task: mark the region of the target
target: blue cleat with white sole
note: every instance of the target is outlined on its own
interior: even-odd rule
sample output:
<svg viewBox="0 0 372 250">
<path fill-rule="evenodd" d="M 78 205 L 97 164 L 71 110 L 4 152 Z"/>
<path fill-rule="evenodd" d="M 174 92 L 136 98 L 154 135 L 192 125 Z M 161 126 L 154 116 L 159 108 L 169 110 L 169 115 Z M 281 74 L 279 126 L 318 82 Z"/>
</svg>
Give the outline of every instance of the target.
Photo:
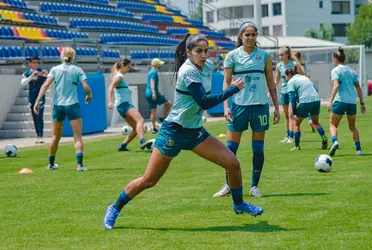
<svg viewBox="0 0 372 250">
<path fill-rule="evenodd" d="M 238 206 L 233 203 L 233 207 L 234 211 L 236 214 L 240 214 L 247 213 L 255 217 L 261 215 L 264 211 L 263 209 L 259 207 L 249 203 L 243 202 L 239 205 Z"/>
<path fill-rule="evenodd" d="M 106 210 L 106 214 L 103 221 L 104 227 L 107 230 L 112 230 L 114 227 L 115 222 L 117 218 L 120 213 L 113 205 L 109 205 Z"/>
</svg>

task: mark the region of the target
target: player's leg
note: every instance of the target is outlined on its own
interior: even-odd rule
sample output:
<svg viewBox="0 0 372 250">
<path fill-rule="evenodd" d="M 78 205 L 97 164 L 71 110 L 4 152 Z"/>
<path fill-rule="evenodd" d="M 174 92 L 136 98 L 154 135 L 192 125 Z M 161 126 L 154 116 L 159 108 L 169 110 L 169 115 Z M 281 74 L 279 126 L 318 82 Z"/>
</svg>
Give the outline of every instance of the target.
<svg viewBox="0 0 372 250">
<path fill-rule="evenodd" d="M 290 126 L 289 109 L 289 105 L 287 104 L 282 104 L 283 111 L 285 116 L 285 124 L 287 136 L 280 142 L 287 142 L 289 140 L 291 131 L 290 130 Z"/>
<path fill-rule="evenodd" d="M 37 124 L 38 130 L 37 128 L 38 136 L 40 139 L 39 143 L 44 143 L 43 138 L 44 122 L 43 118 L 44 114 L 45 98 L 43 98 L 39 108 L 39 112 L 37 116 Z"/>
<path fill-rule="evenodd" d="M 324 129 L 320 123 L 319 122 L 319 115 L 311 115 L 312 123 L 314 127 L 318 132 L 322 139 L 322 149 L 327 149 L 328 145 L 328 139 L 325 133 Z"/>
<path fill-rule="evenodd" d="M 332 143 L 332 145 L 330 149 L 329 154 L 331 156 L 335 155 L 337 148 L 338 150 L 339 145 L 337 137 L 337 129 L 342 118 L 346 110 L 344 103 L 342 103 L 337 101 L 333 103 L 330 118 L 330 132 Z"/>
<path fill-rule="evenodd" d="M 39 116 L 35 114 L 33 110 L 34 110 L 34 103 L 29 103 L 29 106 L 30 108 L 33 121 L 35 130 L 37 137 L 37 141 L 36 139 L 35 143 L 39 143 L 40 141 L 39 132 L 39 128 L 37 120 L 37 116 Z"/>
<path fill-rule="evenodd" d="M 49 163 L 47 167 L 48 170 L 54 170 L 58 168 L 58 166 L 55 162 L 56 153 L 58 149 L 59 142 L 61 138 L 63 130 L 63 126 L 64 120 L 57 122 L 53 120 L 52 122 L 53 132 L 53 136 L 50 143 L 49 148 Z"/>
<path fill-rule="evenodd" d="M 150 115 L 150 119 L 152 123 L 152 128 L 153 126 L 152 133 L 154 134 L 158 133 L 158 131 L 156 127 L 156 108 L 152 108 L 150 112 L 151 112 Z"/>
<path fill-rule="evenodd" d="M 153 143 L 146 142 L 146 140 L 144 137 L 144 119 L 137 109 L 133 107 L 133 108 L 128 109 L 128 110 L 125 115 L 126 116 L 130 119 L 132 119 L 136 124 L 136 128 L 135 130 L 140 138 L 140 144 L 141 149 L 148 148 L 150 148 L 152 144 Z"/>
<path fill-rule="evenodd" d="M 132 181 L 126 186 L 119 196 L 116 202 L 108 207 L 103 222 L 105 230 L 113 230 L 115 222 L 123 207 L 130 201 L 144 190 L 152 187 L 156 185 L 156 184 L 164 174 L 168 168 L 173 158 L 164 154 L 160 152 L 158 148 L 154 148 L 150 158 L 148 164 L 147 168 L 143 176 Z"/>
<path fill-rule="evenodd" d="M 130 117 L 126 116 L 124 119 L 131 128 L 132 126 L 132 131 L 127 135 L 121 144 L 119 149 L 117 150 L 120 151 L 130 151 L 127 148 L 128 144 L 137 136 L 136 127 L 136 122 L 132 119 Z"/>
<path fill-rule="evenodd" d="M 349 126 L 349 129 L 352 133 L 353 139 L 355 143 L 355 147 L 357 154 L 358 155 L 362 155 L 362 151 L 360 143 L 360 138 L 358 130 L 356 127 L 356 115 L 347 115 L 348 122 Z"/>
<path fill-rule="evenodd" d="M 159 117 L 159 122 L 161 123 L 163 122 L 165 118 L 172 106 L 172 104 L 164 95 L 160 94 L 159 94 L 156 101 L 157 105 L 161 105 L 164 104 L 163 110 L 160 119 Z"/>
<path fill-rule="evenodd" d="M 195 147 L 192 151 L 198 155 L 224 168 L 228 171 L 228 179 L 232 197 L 234 210 L 238 214 L 245 213 L 249 213 L 250 215 L 255 216 L 262 214 L 263 210 L 259 207 L 244 202 L 243 199 L 242 176 L 239 162 L 234 154 L 222 143 L 213 136 L 208 136 L 205 140 Z M 210 150 L 212 147 L 214 150 Z"/>
<path fill-rule="evenodd" d="M 298 115 L 297 114 L 293 120 L 294 122 L 294 135 L 295 147 L 291 149 L 292 151 L 296 150 L 300 150 L 301 149 L 300 146 L 301 132 L 300 128 L 301 124 L 304 119 L 304 118 Z"/>
</svg>

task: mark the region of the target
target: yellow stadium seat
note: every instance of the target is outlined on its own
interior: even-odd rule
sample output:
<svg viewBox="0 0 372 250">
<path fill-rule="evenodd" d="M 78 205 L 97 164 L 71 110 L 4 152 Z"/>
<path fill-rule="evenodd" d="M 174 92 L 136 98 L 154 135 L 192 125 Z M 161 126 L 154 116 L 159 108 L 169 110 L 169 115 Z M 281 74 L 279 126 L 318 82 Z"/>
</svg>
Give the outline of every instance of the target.
<svg viewBox="0 0 372 250">
<path fill-rule="evenodd" d="M 208 46 L 211 47 L 216 47 L 216 45 L 215 41 L 211 40 L 208 40 Z"/>
<path fill-rule="evenodd" d="M 188 28 L 190 34 L 200 34 L 199 29 L 195 28 Z"/>
<path fill-rule="evenodd" d="M 159 5 L 155 5 L 156 10 L 159 12 L 166 14 L 172 14 L 174 13 L 169 11 L 163 6 Z"/>
</svg>

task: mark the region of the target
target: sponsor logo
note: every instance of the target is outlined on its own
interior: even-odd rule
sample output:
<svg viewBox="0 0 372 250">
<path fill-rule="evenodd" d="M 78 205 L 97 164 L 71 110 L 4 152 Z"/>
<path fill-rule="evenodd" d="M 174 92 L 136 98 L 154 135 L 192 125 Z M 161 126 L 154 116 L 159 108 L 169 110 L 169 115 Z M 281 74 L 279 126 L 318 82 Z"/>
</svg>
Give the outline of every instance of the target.
<svg viewBox="0 0 372 250">
<path fill-rule="evenodd" d="M 166 145 L 170 147 L 174 145 L 174 140 L 172 138 L 168 138 L 166 141 Z"/>
</svg>

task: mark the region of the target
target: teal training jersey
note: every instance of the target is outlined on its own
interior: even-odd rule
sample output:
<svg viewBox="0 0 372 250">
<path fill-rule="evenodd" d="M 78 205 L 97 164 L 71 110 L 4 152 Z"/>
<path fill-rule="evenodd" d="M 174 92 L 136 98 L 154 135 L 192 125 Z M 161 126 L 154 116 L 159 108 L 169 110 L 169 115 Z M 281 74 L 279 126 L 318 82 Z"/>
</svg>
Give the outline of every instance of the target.
<svg viewBox="0 0 372 250">
<path fill-rule="evenodd" d="M 122 103 L 126 102 L 131 103 L 131 91 L 129 88 L 129 86 L 124 79 L 124 75 L 120 72 L 118 72 L 113 78 L 113 80 L 119 77 L 121 78 L 121 80 L 118 84 L 114 90 L 115 100 L 114 106 L 118 106 Z"/>
<path fill-rule="evenodd" d="M 315 86 L 311 80 L 306 76 L 298 74 L 297 74 L 291 78 L 288 82 L 288 92 L 294 92 L 299 101 L 299 103 L 309 103 L 317 101 L 320 101 L 320 98 L 318 92 L 315 87 Z"/>
<path fill-rule="evenodd" d="M 243 46 L 229 52 L 224 62 L 224 68 L 233 68 L 233 75 L 235 79 L 242 78 L 244 81 L 245 88 L 233 96 L 232 100 L 235 104 L 244 106 L 253 105 L 263 105 L 268 103 L 267 90 L 267 84 L 265 74 L 265 66 L 269 53 L 259 48 L 255 48 L 251 55 L 244 51 Z"/>
<path fill-rule="evenodd" d="M 68 106 L 79 102 L 77 94 L 77 85 L 83 81 L 87 79 L 87 78 L 84 72 L 81 68 L 68 63 L 64 63 L 59 65 L 52 68 L 49 73 L 47 77 L 52 77 L 54 81 L 54 89 L 52 101 L 54 105 L 63 106 Z"/>
<path fill-rule="evenodd" d="M 188 91 L 188 86 L 193 82 L 202 84 L 206 92 L 210 93 L 212 81 L 212 74 L 214 66 L 213 62 L 211 60 L 207 60 L 201 72 L 194 64 L 192 64 L 188 58 L 185 63 L 181 66 L 178 72 L 177 79 L 175 95 L 174 100 L 174 104 L 169 114 L 165 120 L 169 122 L 174 122 L 179 124 L 185 128 L 198 128 L 202 127 L 202 123 L 203 109 L 200 108 L 191 95 Z"/>
<path fill-rule="evenodd" d="M 151 80 L 154 80 L 155 84 L 155 90 L 157 95 L 159 92 L 159 81 L 158 70 L 154 68 L 151 68 L 148 73 L 147 76 L 146 94 L 146 96 L 151 96 L 153 94 L 152 91 L 151 84 Z"/>
<path fill-rule="evenodd" d="M 334 101 L 339 101 L 344 103 L 355 104 L 356 104 L 356 99 L 357 95 L 356 94 L 355 83 L 359 82 L 359 80 L 357 75 L 355 71 L 349 67 L 345 65 L 339 65 L 333 69 L 331 73 L 331 79 L 332 81 L 337 80 L 339 81 L 339 88 L 337 93 L 334 99 Z"/>
<path fill-rule="evenodd" d="M 283 62 L 279 62 L 277 65 L 277 68 L 280 74 L 281 78 L 281 93 L 284 94 L 288 93 L 287 84 L 289 83 L 286 80 L 285 75 L 285 71 L 290 68 L 293 68 L 295 65 L 295 61 L 291 60 L 289 60 L 289 62 L 286 66 Z"/>
</svg>

